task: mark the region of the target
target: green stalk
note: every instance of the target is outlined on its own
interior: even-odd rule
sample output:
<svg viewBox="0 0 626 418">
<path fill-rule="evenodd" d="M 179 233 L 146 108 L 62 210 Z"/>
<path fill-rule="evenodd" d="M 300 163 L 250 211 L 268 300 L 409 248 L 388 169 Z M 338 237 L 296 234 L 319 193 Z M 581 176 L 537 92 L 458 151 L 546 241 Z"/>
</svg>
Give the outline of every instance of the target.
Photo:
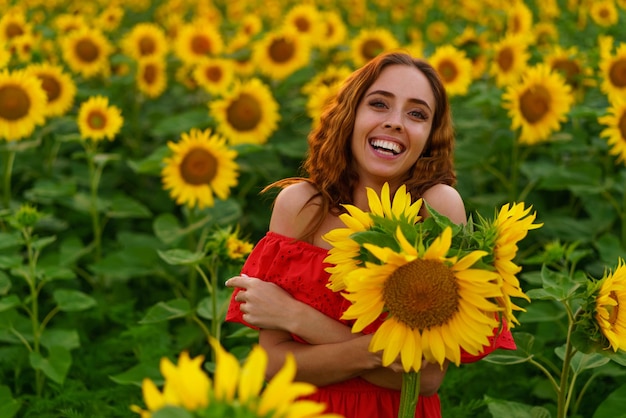
<svg viewBox="0 0 626 418">
<path fill-rule="evenodd" d="M 402 381 L 400 405 L 398 414 L 398 418 L 414 418 L 420 390 L 420 372 L 411 371 L 403 373 Z"/>
<path fill-rule="evenodd" d="M 570 377 L 570 363 L 576 351 L 571 342 L 571 337 L 577 315 L 572 315 L 570 308 L 566 305 L 569 320 L 565 348 L 565 352 L 561 374 L 558 394 L 557 413 L 557 418 L 566 418 L 573 386 L 575 382 L 575 375 L 571 385 L 569 381 Z"/>
<path fill-rule="evenodd" d="M 29 269 L 29 272 L 26 279 L 30 292 L 30 316 L 33 335 L 33 352 L 40 355 L 40 339 L 41 331 L 38 317 L 39 313 L 38 300 L 39 290 L 36 284 L 36 261 L 37 257 L 32 246 L 32 237 L 29 228 L 24 228 L 22 231 L 26 245 Z M 35 372 L 35 386 L 37 396 L 41 396 L 43 389 L 44 377 L 38 368 Z"/>
<path fill-rule="evenodd" d="M 90 176 L 90 197 L 91 201 L 90 208 L 90 213 L 92 220 L 93 240 L 95 248 L 95 262 L 100 261 L 102 254 L 101 242 L 102 240 L 102 229 L 98 209 L 98 194 L 99 184 L 102 173 L 102 167 L 97 167 L 94 158 L 94 150 L 89 149 L 86 145 L 86 150 Z"/>
<path fill-rule="evenodd" d="M 3 151 L 2 154 L 3 158 L 2 159 L 4 163 L 3 180 L 3 208 L 9 209 L 10 205 L 11 195 L 11 178 L 16 152 L 14 151 Z"/>
</svg>

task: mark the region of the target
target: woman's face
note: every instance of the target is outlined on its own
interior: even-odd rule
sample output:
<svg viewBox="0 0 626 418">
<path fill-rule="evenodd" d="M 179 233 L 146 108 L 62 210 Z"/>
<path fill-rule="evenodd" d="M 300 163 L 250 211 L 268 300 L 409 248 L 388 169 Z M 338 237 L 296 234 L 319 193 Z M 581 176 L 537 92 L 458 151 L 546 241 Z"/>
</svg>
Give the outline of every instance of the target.
<svg viewBox="0 0 626 418">
<path fill-rule="evenodd" d="M 435 107 L 435 98 L 427 78 L 423 73 L 414 67 L 403 65 L 390 65 L 383 70 L 378 78 L 366 92 L 357 109 L 351 144 L 355 168 L 361 181 L 366 184 L 388 181 L 396 187 L 417 160 L 424 149 L 431 130 Z"/>
</svg>

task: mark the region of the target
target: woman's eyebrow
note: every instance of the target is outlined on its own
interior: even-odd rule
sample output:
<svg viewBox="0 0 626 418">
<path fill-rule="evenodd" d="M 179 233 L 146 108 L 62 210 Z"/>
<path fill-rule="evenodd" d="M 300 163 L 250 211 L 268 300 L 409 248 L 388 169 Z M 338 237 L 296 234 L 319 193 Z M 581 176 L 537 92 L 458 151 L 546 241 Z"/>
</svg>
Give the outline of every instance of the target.
<svg viewBox="0 0 626 418">
<path fill-rule="evenodd" d="M 390 92 L 383 90 L 376 90 L 367 94 L 366 97 L 377 94 L 387 97 L 394 97 L 394 94 Z M 432 110 L 430 106 L 425 100 L 417 98 L 412 98 L 408 100 L 410 102 L 426 106 L 432 113 Z"/>
</svg>

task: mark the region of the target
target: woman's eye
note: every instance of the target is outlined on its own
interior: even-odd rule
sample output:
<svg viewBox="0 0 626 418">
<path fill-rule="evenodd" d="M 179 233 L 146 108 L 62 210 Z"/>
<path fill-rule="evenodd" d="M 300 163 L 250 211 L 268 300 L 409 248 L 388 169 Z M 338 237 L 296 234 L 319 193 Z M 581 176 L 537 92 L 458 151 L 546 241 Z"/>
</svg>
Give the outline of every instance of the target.
<svg viewBox="0 0 626 418">
<path fill-rule="evenodd" d="M 411 111 L 410 114 L 413 117 L 424 120 L 427 119 L 427 115 L 424 112 L 420 111 Z"/>
<path fill-rule="evenodd" d="M 371 101 L 370 104 L 372 107 L 381 108 L 385 108 L 386 106 L 384 102 L 377 100 L 373 100 L 375 101 Z"/>
</svg>

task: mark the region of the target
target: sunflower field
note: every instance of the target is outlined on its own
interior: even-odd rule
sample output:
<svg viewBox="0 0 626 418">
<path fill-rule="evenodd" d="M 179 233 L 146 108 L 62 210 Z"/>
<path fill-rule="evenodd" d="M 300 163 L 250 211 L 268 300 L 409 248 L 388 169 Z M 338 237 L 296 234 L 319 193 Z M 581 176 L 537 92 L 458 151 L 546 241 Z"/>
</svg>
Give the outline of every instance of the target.
<svg viewBox="0 0 626 418">
<path fill-rule="evenodd" d="M 159 386 L 165 382 L 161 373 L 182 351 L 205 361 L 203 372 L 213 376 L 219 356 L 242 360 L 255 354 L 256 331 L 223 321 L 232 290 L 223 283 L 239 271 L 246 257 L 267 229 L 274 193 L 259 194 L 272 181 L 297 175 L 307 149 L 307 135 L 345 76 L 381 52 L 400 48 L 429 61 L 441 75 L 450 97 L 456 134 L 455 163 L 459 189 L 471 218 L 491 217 L 503 203 L 525 202 L 542 225 L 512 249 L 521 271 L 514 271 L 529 299 L 522 301 L 513 332 L 519 349 L 490 355 L 480 362 L 450 367 L 440 391 L 444 417 L 570 417 L 603 418 L 624 416 L 626 397 L 626 215 L 626 0 L 110 0 L 0 0 L 0 417 L 150 417 L 141 389 L 146 379 Z M 199 362 L 182 356 L 181 374 L 207 386 L 208 382 L 183 368 Z"/>
</svg>

